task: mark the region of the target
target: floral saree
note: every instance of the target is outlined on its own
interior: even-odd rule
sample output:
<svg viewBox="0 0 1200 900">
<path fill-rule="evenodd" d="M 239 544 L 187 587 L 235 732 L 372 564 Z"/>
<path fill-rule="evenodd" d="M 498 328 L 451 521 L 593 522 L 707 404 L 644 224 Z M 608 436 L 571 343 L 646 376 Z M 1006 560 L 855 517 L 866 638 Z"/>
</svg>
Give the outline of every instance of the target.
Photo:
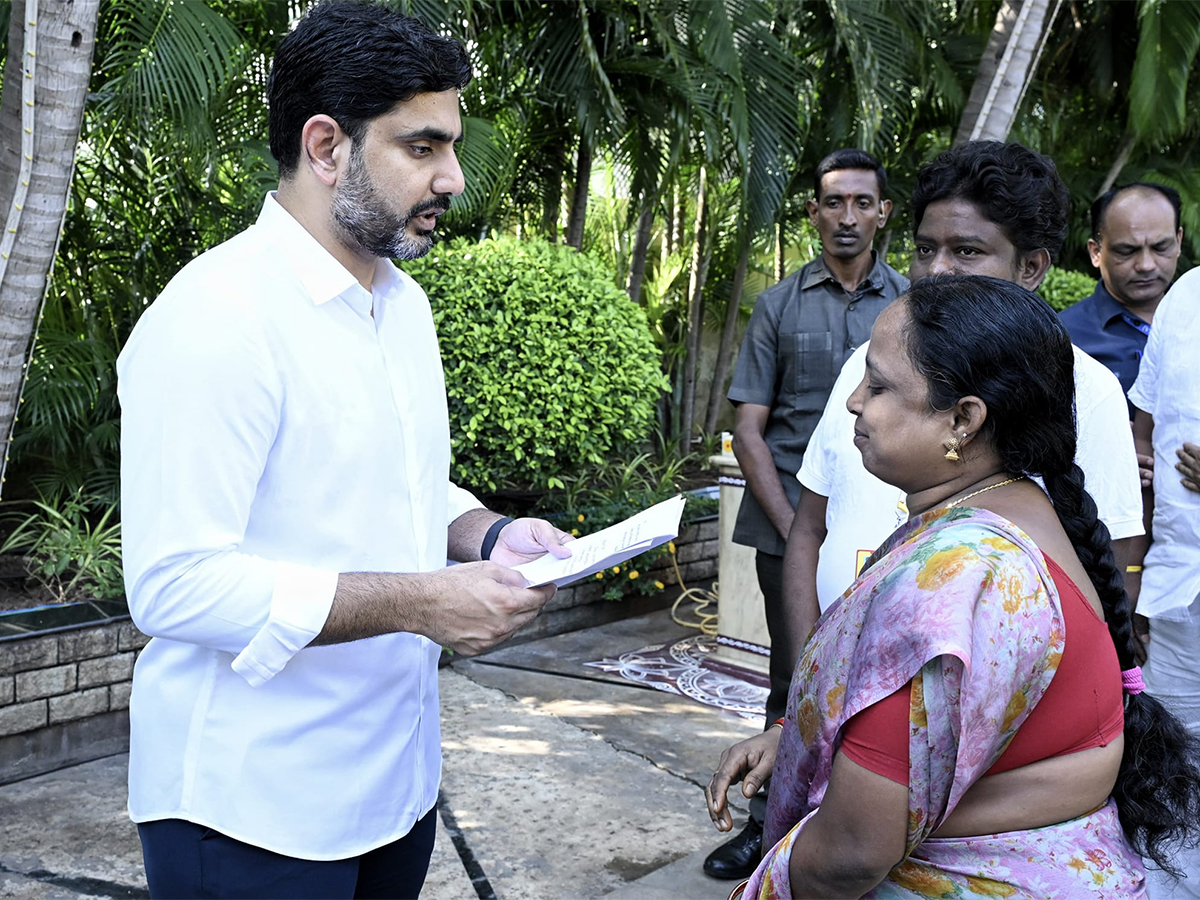
<svg viewBox="0 0 1200 900">
<path fill-rule="evenodd" d="M 994 764 L 1051 682 L 1063 652 L 1066 632 L 1058 594 L 1040 551 L 1017 526 L 983 509 L 958 508 L 931 512 L 904 525 L 871 557 L 857 581 L 823 616 L 795 671 L 770 791 L 764 845 L 771 847 L 741 895 L 746 898 L 791 898 L 789 871 L 792 844 L 824 797 L 843 725 L 854 715 L 911 682 L 909 812 L 905 858 L 867 898 L 1143 898 L 1142 862 L 1124 837 L 1112 802 L 1078 819 L 1043 828 L 966 838 L 931 838 L 970 787 Z"/>
</svg>

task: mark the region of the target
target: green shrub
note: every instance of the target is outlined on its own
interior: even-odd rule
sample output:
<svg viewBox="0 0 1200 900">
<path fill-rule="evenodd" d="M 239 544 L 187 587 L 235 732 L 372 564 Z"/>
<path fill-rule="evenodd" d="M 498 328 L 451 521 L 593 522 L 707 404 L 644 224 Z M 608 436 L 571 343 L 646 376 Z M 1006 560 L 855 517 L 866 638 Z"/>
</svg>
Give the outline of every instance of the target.
<svg viewBox="0 0 1200 900">
<path fill-rule="evenodd" d="M 1061 311 L 1092 294 L 1097 280 L 1096 276 L 1069 270 L 1065 270 L 1051 267 L 1037 292 L 1057 311 Z"/>
<path fill-rule="evenodd" d="M 563 479 L 617 456 L 631 455 L 648 438 L 655 419 L 656 401 L 669 386 L 643 312 L 613 282 L 613 276 L 591 257 L 541 240 L 496 239 L 477 243 L 459 238 L 404 267 L 429 294 L 440 342 L 447 388 L 453 455 L 452 478 L 465 486 L 494 491 L 503 487 L 563 487 Z"/>
</svg>

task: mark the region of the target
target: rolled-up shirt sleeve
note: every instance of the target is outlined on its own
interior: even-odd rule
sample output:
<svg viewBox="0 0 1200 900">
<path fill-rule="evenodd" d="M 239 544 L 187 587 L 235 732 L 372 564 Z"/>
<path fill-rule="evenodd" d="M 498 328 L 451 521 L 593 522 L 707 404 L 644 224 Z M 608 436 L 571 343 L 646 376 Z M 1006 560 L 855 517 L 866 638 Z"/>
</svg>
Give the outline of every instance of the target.
<svg viewBox="0 0 1200 900">
<path fill-rule="evenodd" d="M 139 629 L 152 637 L 200 645 L 232 654 L 231 666 L 251 684 L 261 684 L 273 676 L 325 627 L 339 573 L 245 552 L 243 545 L 252 506 L 279 426 L 284 387 L 249 305 L 229 296 L 175 296 L 166 295 L 143 318 L 117 364 L 122 412 L 121 465 L 124 575 L 131 616 Z"/>
<path fill-rule="evenodd" d="M 448 487 L 447 510 L 447 528 L 462 515 L 472 510 L 485 508 L 483 504 L 470 492 L 449 482 Z"/>
</svg>

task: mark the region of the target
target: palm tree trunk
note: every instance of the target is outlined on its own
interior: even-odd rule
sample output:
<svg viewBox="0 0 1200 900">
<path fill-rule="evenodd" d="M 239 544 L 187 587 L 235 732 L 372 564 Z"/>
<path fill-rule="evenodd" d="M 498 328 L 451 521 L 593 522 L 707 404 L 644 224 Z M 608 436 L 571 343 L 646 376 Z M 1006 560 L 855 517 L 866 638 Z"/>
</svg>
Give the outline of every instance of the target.
<svg viewBox="0 0 1200 900">
<path fill-rule="evenodd" d="M 683 243 L 685 226 L 684 217 L 685 212 L 683 194 L 680 185 L 676 182 L 673 193 L 673 229 L 671 233 L 670 252 L 675 253 Z"/>
<path fill-rule="evenodd" d="M 784 279 L 785 261 L 784 230 L 782 221 L 777 221 L 775 228 L 775 241 L 774 272 L 776 284 Z"/>
<path fill-rule="evenodd" d="M 13 0 L 0 115 L 0 213 L 7 219 L 0 237 L 0 432 L 6 441 L 0 473 L 2 483 L 28 362 L 60 238 L 90 74 L 99 0 L 76 0 L 72 3 Z"/>
<path fill-rule="evenodd" d="M 1047 18 L 1050 0 L 1004 0 L 997 14 L 995 25 L 977 69 L 977 74 L 954 141 L 956 145 L 971 140 L 1005 140 L 1015 118 L 1027 85 L 1032 79 L 1040 52 L 1042 34 L 1050 27 Z"/>
<path fill-rule="evenodd" d="M 1132 132 L 1127 132 L 1122 141 L 1117 154 L 1097 194 L 1097 198 L 1107 192 L 1114 184 L 1127 163 L 1136 143 L 1136 138 Z"/>
<path fill-rule="evenodd" d="M 736 265 L 729 299 L 720 339 L 703 432 L 710 435 L 716 431 L 718 418 L 725 398 L 725 389 L 724 385 L 735 338 L 740 307 L 740 302 L 747 274 L 750 251 L 750 243 L 748 235 L 742 235 L 744 243 Z"/>
<path fill-rule="evenodd" d="M 554 155 L 550 175 L 546 180 L 543 190 L 543 204 L 541 228 L 542 234 L 552 243 L 557 243 L 562 199 L 563 177 L 563 169 L 562 150 L 557 148 L 552 151 Z"/>
<path fill-rule="evenodd" d="M 677 195 L 678 185 L 674 185 L 671 198 L 665 198 L 664 209 L 664 220 L 662 240 L 660 246 L 660 263 L 664 265 L 674 249 L 672 242 L 674 234 L 674 224 L 677 210 L 673 198 Z"/>
<path fill-rule="evenodd" d="M 689 290 L 684 378 L 681 404 L 680 437 L 680 455 L 689 454 L 695 407 L 696 375 L 700 348 L 703 319 L 702 293 L 707 274 L 709 257 L 706 246 L 707 230 L 707 180 L 706 167 L 702 166 L 700 171 L 696 211 L 696 225 Z"/>
<path fill-rule="evenodd" d="M 634 245 L 631 252 L 630 267 L 627 290 L 630 297 L 635 303 L 639 302 L 652 233 L 654 214 L 653 204 L 649 200 L 639 216 Z"/>
<path fill-rule="evenodd" d="M 592 165 L 592 154 L 585 137 L 581 135 L 578 151 L 576 174 L 566 239 L 566 243 L 578 250 L 582 248 L 589 193 L 590 172 Z"/>
</svg>

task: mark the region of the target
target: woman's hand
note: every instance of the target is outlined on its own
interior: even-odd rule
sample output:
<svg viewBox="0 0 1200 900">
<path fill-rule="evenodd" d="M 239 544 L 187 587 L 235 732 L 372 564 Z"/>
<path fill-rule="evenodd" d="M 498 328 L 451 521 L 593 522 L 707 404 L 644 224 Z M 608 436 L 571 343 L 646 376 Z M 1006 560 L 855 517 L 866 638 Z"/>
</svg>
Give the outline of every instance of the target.
<svg viewBox="0 0 1200 900">
<path fill-rule="evenodd" d="M 705 791 L 705 796 L 710 817 L 719 831 L 726 832 L 732 829 L 732 818 L 726 802 L 727 791 L 735 783 L 742 780 L 742 793 L 747 798 L 753 797 L 773 770 L 782 728 L 772 727 L 761 734 L 740 742 L 725 750 L 722 754 L 718 767 Z"/>
</svg>

